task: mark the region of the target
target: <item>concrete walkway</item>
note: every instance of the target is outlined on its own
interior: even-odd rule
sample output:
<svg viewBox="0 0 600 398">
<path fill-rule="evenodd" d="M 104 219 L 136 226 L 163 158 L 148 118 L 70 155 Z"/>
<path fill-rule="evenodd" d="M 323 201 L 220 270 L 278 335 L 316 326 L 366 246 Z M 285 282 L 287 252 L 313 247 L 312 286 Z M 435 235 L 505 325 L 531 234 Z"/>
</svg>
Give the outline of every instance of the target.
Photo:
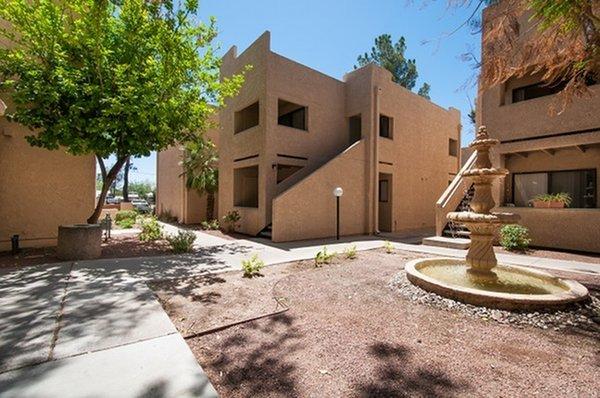
<svg viewBox="0 0 600 398">
<path fill-rule="evenodd" d="M 216 393 L 185 343 L 144 281 L 169 278 L 187 278 L 207 273 L 241 269 L 241 260 L 257 253 L 268 265 L 311 258 L 326 245 L 329 251 L 341 252 L 352 245 L 362 251 L 381 247 L 385 241 L 377 237 L 360 236 L 334 240 L 319 240 L 276 244 L 264 239 L 229 240 L 195 230 L 197 251 L 191 254 L 141 258 L 86 261 L 0 271 L 0 397 L 214 397 Z M 502 263 L 551 269 L 600 274 L 600 265 L 577 262 L 552 260 L 519 255 L 501 255 L 497 256 Z M 467 251 L 399 242 L 393 242 L 396 249 L 441 256 L 464 257 Z M 167 233 L 176 233 L 177 227 L 165 225 Z"/>
</svg>

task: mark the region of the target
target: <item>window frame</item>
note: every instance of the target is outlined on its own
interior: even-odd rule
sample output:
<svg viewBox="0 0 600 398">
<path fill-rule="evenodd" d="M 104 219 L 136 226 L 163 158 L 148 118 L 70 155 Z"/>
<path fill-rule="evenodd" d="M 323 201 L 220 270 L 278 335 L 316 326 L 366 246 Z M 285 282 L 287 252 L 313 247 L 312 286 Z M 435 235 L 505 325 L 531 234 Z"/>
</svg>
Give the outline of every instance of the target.
<svg viewBox="0 0 600 398">
<path fill-rule="evenodd" d="M 382 113 L 379 114 L 378 127 L 378 136 L 382 138 L 386 138 L 392 140 L 393 140 L 394 134 L 394 118 L 386 115 Z M 381 135 L 382 129 L 382 124 L 381 122 L 382 118 L 386 118 L 389 120 L 388 125 L 388 135 L 386 136 Z"/>
<path fill-rule="evenodd" d="M 568 172 L 592 172 L 595 183 L 594 188 L 594 207 L 577 207 L 572 209 L 598 209 L 598 168 L 580 168 L 578 169 L 554 170 L 529 171 L 527 172 L 511 172 L 511 203 L 516 206 L 515 201 L 515 179 L 516 175 L 537 174 L 548 174 L 546 192 L 550 192 L 551 176 L 549 176 L 553 173 Z"/>
</svg>

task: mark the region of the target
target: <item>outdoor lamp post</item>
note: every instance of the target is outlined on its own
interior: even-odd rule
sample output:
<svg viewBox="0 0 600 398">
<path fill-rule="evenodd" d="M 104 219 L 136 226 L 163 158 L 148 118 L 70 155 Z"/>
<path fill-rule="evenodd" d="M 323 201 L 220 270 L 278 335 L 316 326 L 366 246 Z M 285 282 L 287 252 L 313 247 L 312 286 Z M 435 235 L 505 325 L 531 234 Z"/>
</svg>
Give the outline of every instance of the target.
<svg viewBox="0 0 600 398">
<path fill-rule="evenodd" d="M 343 194 L 343 190 L 341 187 L 337 187 L 333 190 L 333 194 L 336 198 L 336 239 L 339 240 L 340 238 L 340 198 Z"/>
</svg>

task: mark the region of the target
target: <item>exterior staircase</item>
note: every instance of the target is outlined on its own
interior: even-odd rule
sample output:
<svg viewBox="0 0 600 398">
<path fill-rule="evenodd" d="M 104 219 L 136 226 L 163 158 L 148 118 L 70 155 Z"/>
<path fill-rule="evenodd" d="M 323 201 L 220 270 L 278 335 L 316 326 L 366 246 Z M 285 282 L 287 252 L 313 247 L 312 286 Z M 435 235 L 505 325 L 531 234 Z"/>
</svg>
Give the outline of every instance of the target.
<svg viewBox="0 0 600 398">
<path fill-rule="evenodd" d="M 270 240 L 272 239 L 272 224 L 273 223 L 269 224 L 262 230 L 257 234 L 257 238 L 258 237 L 264 238 Z"/>
<path fill-rule="evenodd" d="M 449 220 L 442 232 L 442 236 L 452 238 L 467 238 L 470 236 L 470 232 L 468 230 L 463 224 L 457 223 Z M 472 200 L 474 193 L 474 184 L 470 184 L 472 185 L 465 191 L 464 195 L 459 204 L 456 208 L 455 212 L 463 212 L 470 211 L 470 201 Z"/>
</svg>

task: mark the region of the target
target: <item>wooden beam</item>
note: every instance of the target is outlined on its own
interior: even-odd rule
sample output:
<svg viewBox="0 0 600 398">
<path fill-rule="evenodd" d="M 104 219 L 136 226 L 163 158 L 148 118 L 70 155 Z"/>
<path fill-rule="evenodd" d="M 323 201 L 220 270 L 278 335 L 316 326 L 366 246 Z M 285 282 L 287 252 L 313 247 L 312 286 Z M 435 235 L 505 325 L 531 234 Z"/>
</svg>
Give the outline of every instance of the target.
<svg viewBox="0 0 600 398">
<path fill-rule="evenodd" d="M 542 153 L 543 152 L 551 156 L 553 156 L 555 154 L 555 150 L 551 149 L 542 149 Z"/>
<path fill-rule="evenodd" d="M 585 153 L 587 148 L 585 147 L 587 146 L 581 145 L 577 145 L 575 146 L 581 153 Z"/>
<path fill-rule="evenodd" d="M 528 153 L 526 152 L 515 152 L 514 154 L 522 158 L 526 158 L 528 157 Z"/>
</svg>

